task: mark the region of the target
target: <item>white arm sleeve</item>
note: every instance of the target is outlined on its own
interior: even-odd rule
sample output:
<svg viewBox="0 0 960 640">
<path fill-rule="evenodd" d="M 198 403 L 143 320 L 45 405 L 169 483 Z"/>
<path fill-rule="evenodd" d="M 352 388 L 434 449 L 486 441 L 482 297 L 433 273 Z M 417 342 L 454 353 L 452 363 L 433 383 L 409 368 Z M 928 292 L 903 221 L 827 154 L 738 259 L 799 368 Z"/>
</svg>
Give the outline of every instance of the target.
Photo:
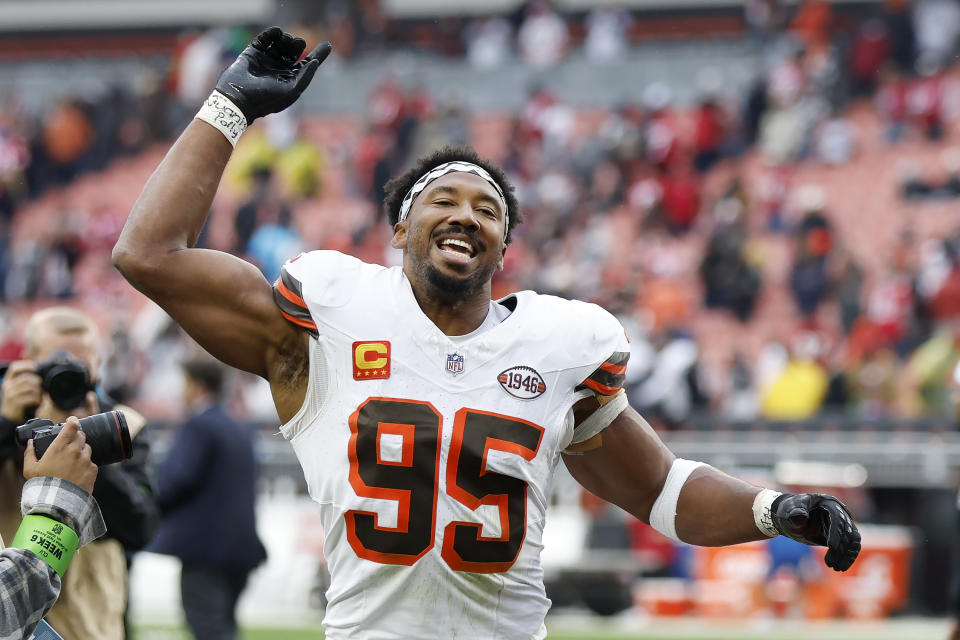
<svg viewBox="0 0 960 640">
<path fill-rule="evenodd" d="M 679 496 L 683 486 L 693 471 L 705 464 L 676 457 L 671 467 L 663 488 L 652 508 L 650 516 L 650 523 L 653 528 L 662 534 L 678 542 L 682 542 L 676 534 L 675 521 Z"/>
</svg>

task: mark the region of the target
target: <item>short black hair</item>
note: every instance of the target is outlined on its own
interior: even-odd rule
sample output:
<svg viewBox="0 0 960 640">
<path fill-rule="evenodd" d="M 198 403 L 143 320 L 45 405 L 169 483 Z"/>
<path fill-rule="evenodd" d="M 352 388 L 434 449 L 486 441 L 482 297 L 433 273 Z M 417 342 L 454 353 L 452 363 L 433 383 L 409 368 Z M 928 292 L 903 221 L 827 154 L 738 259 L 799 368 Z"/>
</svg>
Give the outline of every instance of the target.
<svg viewBox="0 0 960 640">
<path fill-rule="evenodd" d="M 389 181 L 385 186 L 384 210 L 391 226 L 397 223 L 401 206 L 404 198 L 418 179 L 434 168 L 445 163 L 457 161 L 468 162 L 481 167 L 490 174 L 503 192 L 507 207 L 508 223 L 505 243 L 510 243 L 513 228 L 524 219 L 512 185 L 501 167 L 479 155 L 471 146 L 446 146 L 430 154 L 419 159 L 412 168 L 400 176 Z"/>
<path fill-rule="evenodd" d="M 225 367 L 218 362 L 208 358 L 199 357 L 195 357 L 186 360 L 180 363 L 187 378 L 198 383 L 214 396 L 219 397 L 224 386 L 225 374 Z"/>
</svg>

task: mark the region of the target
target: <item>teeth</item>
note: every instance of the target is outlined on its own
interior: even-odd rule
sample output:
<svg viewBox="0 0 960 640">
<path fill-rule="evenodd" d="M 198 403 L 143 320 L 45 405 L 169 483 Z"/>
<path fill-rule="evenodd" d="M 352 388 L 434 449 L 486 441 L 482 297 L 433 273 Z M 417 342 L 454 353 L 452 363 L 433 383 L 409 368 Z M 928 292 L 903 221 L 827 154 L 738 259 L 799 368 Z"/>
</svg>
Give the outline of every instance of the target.
<svg viewBox="0 0 960 640">
<path fill-rule="evenodd" d="M 463 248 L 467 253 L 472 253 L 473 249 L 469 243 L 460 240 L 452 239 L 447 239 L 440 244 L 451 246 Z"/>
</svg>

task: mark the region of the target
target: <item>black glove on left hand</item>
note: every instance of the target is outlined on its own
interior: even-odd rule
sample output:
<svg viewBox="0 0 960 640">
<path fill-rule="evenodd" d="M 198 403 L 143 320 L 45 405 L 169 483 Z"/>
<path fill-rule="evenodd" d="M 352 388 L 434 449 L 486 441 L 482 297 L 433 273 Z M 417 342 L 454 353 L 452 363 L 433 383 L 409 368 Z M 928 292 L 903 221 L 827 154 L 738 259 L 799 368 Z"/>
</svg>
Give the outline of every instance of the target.
<svg viewBox="0 0 960 640">
<path fill-rule="evenodd" d="M 258 117 L 285 110 L 301 95 L 312 79 L 318 67 L 333 49 L 328 41 L 320 44 L 302 60 L 297 62 L 306 45 L 304 40 L 283 32 L 279 27 L 271 27 L 258 35 L 254 40 L 221 75 L 215 87 L 217 91 L 225 95 L 240 109 L 249 125 Z"/>
<path fill-rule="evenodd" d="M 829 547 L 824 560 L 826 565 L 837 571 L 846 571 L 853 563 L 861 550 L 861 536 L 846 507 L 837 499 L 829 495 L 804 493 L 806 494 L 783 494 L 775 499 L 771 507 L 771 513 L 774 526 L 782 535 L 806 544 Z"/>
</svg>

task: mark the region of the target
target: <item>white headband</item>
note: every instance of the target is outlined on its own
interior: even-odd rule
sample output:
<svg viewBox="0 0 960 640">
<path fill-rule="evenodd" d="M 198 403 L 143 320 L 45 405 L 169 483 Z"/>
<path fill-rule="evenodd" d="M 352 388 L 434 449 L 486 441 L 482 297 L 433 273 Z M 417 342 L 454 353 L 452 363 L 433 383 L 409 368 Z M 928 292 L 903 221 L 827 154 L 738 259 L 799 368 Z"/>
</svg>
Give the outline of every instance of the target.
<svg viewBox="0 0 960 640">
<path fill-rule="evenodd" d="M 453 172 L 464 172 L 473 174 L 482 178 L 492 185 L 498 194 L 504 213 L 504 238 L 506 237 L 509 224 L 509 213 L 504 195 L 499 185 L 487 171 L 481 167 L 472 163 L 459 161 L 454 161 L 439 165 L 428 172 L 416 181 L 402 201 L 397 222 L 401 222 L 407 218 L 414 200 L 430 183 L 440 177 Z"/>
</svg>

